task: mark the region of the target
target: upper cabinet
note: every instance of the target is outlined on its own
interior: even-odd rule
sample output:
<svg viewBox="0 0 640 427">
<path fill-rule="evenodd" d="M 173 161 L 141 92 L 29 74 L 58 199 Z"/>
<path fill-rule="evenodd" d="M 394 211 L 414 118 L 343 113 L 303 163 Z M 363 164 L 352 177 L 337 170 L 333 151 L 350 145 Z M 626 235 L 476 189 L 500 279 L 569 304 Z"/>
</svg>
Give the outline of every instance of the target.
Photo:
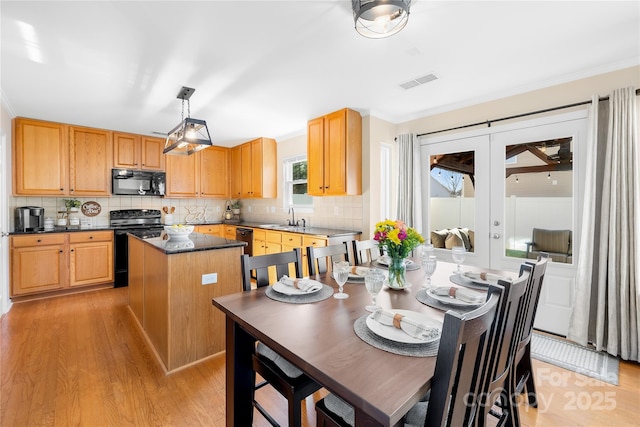
<svg viewBox="0 0 640 427">
<path fill-rule="evenodd" d="M 277 148 L 275 139 L 265 138 L 259 138 L 240 145 L 240 157 L 239 161 L 241 173 L 240 174 L 240 195 L 233 193 L 231 197 L 246 198 L 277 198 Z M 232 187 L 237 191 L 237 187 L 236 176 L 234 176 Z"/>
<path fill-rule="evenodd" d="M 242 145 L 230 148 L 230 169 L 229 173 L 230 197 L 233 198 L 242 198 Z"/>
<path fill-rule="evenodd" d="M 29 119 L 18 118 L 13 121 L 13 195 L 38 195 L 55 196 L 69 194 L 68 177 L 68 152 L 69 148 L 66 125 Z"/>
<path fill-rule="evenodd" d="M 188 156 L 180 155 L 166 155 L 166 162 L 167 181 L 166 192 L 166 197 L 179 197 L 192 198 L 196 197 L 211 198 L 229 198 L 229 148 L 213 146 Z"/>
<path fill-rule="evenodd" d="M 70 153 L 70 189 L 69 194 L 73 195 L 102 196 L 111 196 L 111 169 L 112 149 L 112 132 L 103 130 L 70 126 L 69 131 Z"/>
<path fill-rule="evenodd" d="M 114 132 L 113 137 L 113 167 L 118 168 L 160 171 L 165 169 L 165 162 L 163 152 L 165 139 L 118 132 Z"/>
<path fill-rule="evenodd" d="M 30 119 L 16 118 L 14 122 L 13 171 L 14 169 L 13 191 L 15 195 L 32 195 L 55 196 L 65 195 L 110 196 L 110 176 L 112 149 L 111 132 L 97 129 L 77 127 Z"/>
<path fill-rule="evenodd" d="M 312 120 L 308 121 L 308 179 L 308 194 L 314 196 L 321 196 L 362 195 L 362 120 L 360 114 L 353 110 L 346 108 Z"/>
</svg>

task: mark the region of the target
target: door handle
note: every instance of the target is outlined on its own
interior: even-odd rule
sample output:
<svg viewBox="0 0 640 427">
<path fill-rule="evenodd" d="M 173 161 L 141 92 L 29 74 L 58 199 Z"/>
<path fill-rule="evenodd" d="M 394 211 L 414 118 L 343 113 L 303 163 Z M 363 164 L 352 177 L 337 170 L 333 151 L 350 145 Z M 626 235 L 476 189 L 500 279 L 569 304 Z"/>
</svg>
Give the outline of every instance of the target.
<svg viewBox="0 0 640 427">
<path fill-rule="evenodd" d="M 492 237 L 494 238 L 492 239 L 500 239 L 500 234 L 496 233 L 494 233 Z"/>
<path fill-rule="evenodd" d="M 495 220 L 493 224 L 495 226 L 499 226 L 500 224 L 501 223 L 497 220 Z"/>
</svg>

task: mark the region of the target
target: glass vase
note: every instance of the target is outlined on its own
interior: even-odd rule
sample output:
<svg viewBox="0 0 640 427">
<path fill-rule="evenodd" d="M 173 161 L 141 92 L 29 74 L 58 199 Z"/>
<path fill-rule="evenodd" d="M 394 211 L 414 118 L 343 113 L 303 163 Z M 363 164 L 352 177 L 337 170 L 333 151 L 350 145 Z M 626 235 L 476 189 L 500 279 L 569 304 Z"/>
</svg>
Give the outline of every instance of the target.
<svg viewBox="0 0 640 427">
<path fill-rule="evenodd" d="M 398 257 L 391 257 L 390 263 L 388 267 L 389 283 L 389 288 L 402 289 L 407 287 L 406 272 L 406 267 L 405 263 L 404 258 Z"/>
</svg>

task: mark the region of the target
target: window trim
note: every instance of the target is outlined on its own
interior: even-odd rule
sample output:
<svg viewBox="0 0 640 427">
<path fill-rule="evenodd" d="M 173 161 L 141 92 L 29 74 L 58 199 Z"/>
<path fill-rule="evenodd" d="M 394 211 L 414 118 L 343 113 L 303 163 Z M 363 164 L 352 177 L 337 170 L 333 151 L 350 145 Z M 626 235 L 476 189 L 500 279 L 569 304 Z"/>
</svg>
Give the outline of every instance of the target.
<svg viewBox="0 0 640 427">
<path fill-rule="evenodd" d="M 297 204 L 289 203 L 292 197 L 292 185 L 306 182 L 308 186 L 308 176 L 306 180 L 288 180 L 293 164 L 299 162 L 306 161 L 308 165 L 308 159 L 306 154 L 301 154 L 299 155 L 291 156 L 283 159 L 283 209 L 287 210 L 292 207 L 298 212 L 303 213 L 313 213 L 313 197 L 307 194 L 311 199 L 310 204 L 301 205 Z"/>
</svg>

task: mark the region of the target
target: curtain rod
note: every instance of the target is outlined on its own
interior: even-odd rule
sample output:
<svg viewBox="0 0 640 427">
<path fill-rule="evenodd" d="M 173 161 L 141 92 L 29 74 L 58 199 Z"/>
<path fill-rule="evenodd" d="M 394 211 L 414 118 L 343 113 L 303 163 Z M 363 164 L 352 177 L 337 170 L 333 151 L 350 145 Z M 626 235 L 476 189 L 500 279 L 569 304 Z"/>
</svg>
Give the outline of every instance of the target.
<svg viewBox="0 0 640 427">
<path fill-rule="evenodd" d="M 419 137 L 455 130 L 478 126 L 486 124 L 490 128 L 492 123 L 502 121 L 543 113 L 584 105 L 591 104 L 591 100 L 549 108 L 521 114 L 484 121 L 450 128 L 446 129 L 428 132 L 416 135 Z M 609 99 L 609 95 L 598 99 L 600 101 L 605 101 Z M 640 94 L 640 89 L 636 89 L 635 93 L 637 97 Z"/>
</svg>

